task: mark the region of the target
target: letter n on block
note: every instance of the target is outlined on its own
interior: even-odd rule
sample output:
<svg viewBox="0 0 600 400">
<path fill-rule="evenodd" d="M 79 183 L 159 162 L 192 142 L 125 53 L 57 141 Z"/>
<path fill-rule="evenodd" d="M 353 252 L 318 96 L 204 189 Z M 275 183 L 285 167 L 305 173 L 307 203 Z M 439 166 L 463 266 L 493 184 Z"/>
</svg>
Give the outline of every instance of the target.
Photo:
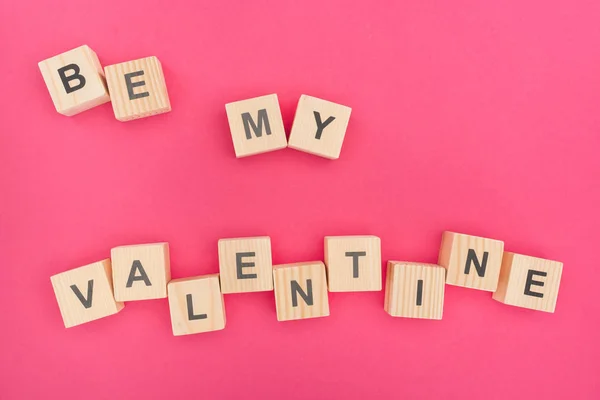
<svg viewBox="0 0 600 400">
<path fill-rule="evenodd" d="M 322 262 L 307 262 L 274 266 L 273 273 L 277 315 L 278 321 L 284 321 L 329 316 L 329 308 L 327 286 L 327 281 L 325 267 Z"/>
<path fill-rule="evenodd" d="M 226 111 L 234 146 L 235 153 L 238 158 L 267 152 L 285 148 L 287 147 L 287 139 L 285 133 L 281 112 L 276 94 L 272 94 L 255 98 L 230 103 L 226 104 Z"/>
<path fill-rule="evenodd" d="M 68 116 L 74 115 L 110 101 L 109 94 L 106 85 L 103 71 L 96 53 L 89 46 L 85 45 L 37 63 L 41 72 L 56 109 L 59 113 Z"/>
<path fill-rule="evenodd" d="M 111 267 L 111 261 L 107 259 L 98 262 L 77 268 L 52 276 L 51 281 L 64 323 L 67 328 L 115 314 L 124 307 L 124 303 L 115 301 L 113 294 Z"/>
<path fill-rule="evenodd" d="M 219 284 L 219 273 L 197 277 L 171 280 L 168 285 L 168 297 L 173 333 L 176 336 L 220 330 L 225 329 L 226 319 L 223 298 Z"/>
<path fill-rule="evenodd" d="M 438 260 L 438 264 L 447 269 L 446 282 L 448 284 L 492 292 L 496 291 L 500 270 L 504 245 L 503 241 L 444 231 Z"/>
<path fill-rule="evenodd" d="M 224 294 L 246 292 L 269 291 L 273 290 L 272 260 L 271 249 L 271 242 L 269 237 L 251 237 L 247 238 L 220 239 L 218 243 L 219 266 L 221 279 L 221 289 Z"/>
<path fill-rule="evenodd" d="M 380 291 L 382 287 L 381 258 L 381 242 L 379 237 L 373 236 L 330 236 L 324 238 L 325 262 L 328 274 L 328 286 L 330 292 L 375 291 Z"/>
<path fill-rule="evenodd" d="M 444 298 L 444 291 L 446 270 L 440 265 L 393 261 L 389 261 L 387 269 L 384 310 L 392 316 L 397 317 L 432 319 L 442 320 Z"/>
<path fill-rule="evenodd" d="M 167 298 L 167 284 L 171 279 L 169 248 L 168 243 L 157 243 L 153 244 L 130 245 L 113 248 L 111 252 L 115 298 L 119 301 L 128 301 L 163 298 Z"/>
<path fill-rule="evenodd" d="M 563 264 L 559 262 L 508 252 L 504 252 L 498 287 L 493 295 L 494 299 L 505 304 L 553 313 L 555 310 L 562 272 Z"/>
</svg>

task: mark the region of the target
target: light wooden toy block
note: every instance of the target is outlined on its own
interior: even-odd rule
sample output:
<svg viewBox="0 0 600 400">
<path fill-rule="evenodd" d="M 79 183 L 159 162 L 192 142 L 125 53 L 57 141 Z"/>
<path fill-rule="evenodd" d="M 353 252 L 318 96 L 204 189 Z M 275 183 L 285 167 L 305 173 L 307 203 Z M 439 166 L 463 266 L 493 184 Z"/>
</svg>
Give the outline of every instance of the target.
<svg viewBox="0 0 600 400">
<path fill-rule="evenodd" d="M 173 332 L 175 336 L 194 334 L 225 329 L 226 321 L 224 303 L 219 283 L 219 274 L 212 274 L 203 276 L 173 280 L 168 283 L 168 298 Z"/>
<path fill-rule="evenodd" d="M 287 141 L 277 95 L 273 94 L 245 100 L 225 104 L 226 111 L 234 146 L 235 153 L 238 158 L 267 152 L 285 148 L 287 147 Z"/>
<path fill-rule="evenodd" d="M 111 250 L 111 255 L 113 271 L 113 279 L 115 299 L 119 301 L 128 301 L 163 298 L 167 298 L 167 284 L 171 278 L 169 248 L 168 243 L 131 245 L 116 247 Z"/>
<path fill-rule="evenodd" d="M 103 71 L 96 53 L 88 45 L 84 45 L 38 63 L 41 72 L 57 112 L 67 116 L 74 115 L 110 101 L 110 97 L 106 85 Z"/>
<path fill-rule="evenodd" d="M 329 236 L 324 239 L 325 263 L 327 270 L 329 292 L 375 291 L 382 291 L 381 243 L 380 238 L 375 236 Z"/>
<path fill-rule="evenodd" d="M 335 159 L 339 158 L 352 108 L 306 95 L 302 95 L 298 104 L 290 135 L 288 147 L 330 159 Z"/>
<path fill-rule="evenodd" d="M 122 302 L 115 301 L 113 294 L 111 264 L 111 260 L 107 259 L 51 276 L 51 281 L 65 327 L 68 328 L 115 314 L 125 306 Z"/>
<path fill-rule="evenodd" d="M 269 237 L 251 237 L 247 238 L 219 239 L 218 246 L 219 265 L 221 277 L 221 289 L 224 294 L 233 293 L 267 291 L 273 290 L 273 284 L 271 242 Z"/>
<path fill-rule="evenodd" d="M 438 260 L 438 264 L 447 269 L 446 282 L 448 284 L 492 292 L 496 291 L 500 270 L 504 245 L 503 241 L 444 231 Z"/>
<path fill-rule="evenodd" d="M 555 310 L 562 272 L 563 263 L 514 253 L 504 252 L 498 287 L 493 295 L 494 299 L 505 304 L 553 313 Z"/>
<path fill-rule="evenodd" d="M 389 261 L 387 268 L 384 310 L 393 317 L 400 317 L 430 319 L 442 319 L 444 299 L 445 275 L 447 270 L 439 265 L 396 261 Z"/>
<path fill-rule="evenodd" d="M 278 321 L 284 321 L 329 316 L 329 308 L 327 286 L 327 281 L 325 267 L 321 261 L 280 265 L 274 266 L 273 273 L 276 305 L 277 317 Z"/>
<path fill-rule="evenodd" d="M 106 78 L 112 102 L 113 109 L 116 119 L 120 121 L 127 121 L 165 113 L 171 111 L 171 107 L 165 80 L 161 64 L 156 56 L 149 57 L 112 65 L 105 67 Z"/>
</svg>

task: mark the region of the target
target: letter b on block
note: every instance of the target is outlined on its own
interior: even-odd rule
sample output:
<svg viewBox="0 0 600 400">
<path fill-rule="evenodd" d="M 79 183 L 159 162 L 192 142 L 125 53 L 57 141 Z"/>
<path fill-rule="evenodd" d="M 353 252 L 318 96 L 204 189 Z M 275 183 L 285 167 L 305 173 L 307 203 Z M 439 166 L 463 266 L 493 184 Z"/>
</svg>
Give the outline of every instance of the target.
<svg viewBox="0 0 600 400">
<path fill-rule="evenodd" d="M 219 264 L 221 279 L 221 287 L 223 293 L 232 293 L 266 291 L 273 290 L 272 262 L 271 249 L 271 242 L 269 237 L 255 237 L 251 238 L 220 239 L 218 243 Z"/>
<path fill-rule="evenodd" d="M 446 283 L 475 289 L 494 292 L 497 287 L 501 264 L 504 245 L 502 241 L 444 231 L 438 260 L 438 264 L 447 269 Z"/>
<path fill-rule="evenodd" d="M 110 101 L 109 95 L 107 90 L 103 71 L 97 56 L 88 46 L 84 45 L 51 58 L 41 61 L 38 65 L 57 111 L 65 116 L 71 116 Z"/>
<path fill-rule="evenodd" d="M 234 102 L 226 104 L 226 111 L 233 141 L 235 153 L 238 158 L 281 149 L 287 147 L 287 141 L 277 95 L 272 94 L 270 95 Z"/>
</svg>

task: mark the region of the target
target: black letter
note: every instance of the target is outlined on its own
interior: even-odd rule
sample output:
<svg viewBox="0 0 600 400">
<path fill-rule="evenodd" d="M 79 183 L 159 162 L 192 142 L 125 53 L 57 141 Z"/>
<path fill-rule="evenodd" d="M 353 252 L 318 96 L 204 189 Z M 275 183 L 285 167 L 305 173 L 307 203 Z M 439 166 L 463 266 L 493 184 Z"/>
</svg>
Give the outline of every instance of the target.
<svg viewBox="0 0 600 400">
<path fill-rule="evenodd" d="M 207 318 L 207 314 L 194 314 L 193 307 L 192 299 L 192 295 L 187 293 L 186 298 L 187 304 L 188 320 L 194 320 L 205 319 Z"/>
<path fill-rule="evenodd" d="M 254 122 L 251 115 L 247 112 L 242 114 L 242 118 L 244 126 L 246 138 L 251 140 L 252 136 L 250 130 L 251 127 L 257 137 L 262 137 L 263 122 L 265 127 L 266 135 L 271 135 L 271 131 L 266 109 L 259 109 L 258 112 L 258 127 Z"/>
<path fill-rule="evenodd" d="M 346 252 L 345 255 L 347 257 L 353 257 L 353 278 L 358 278 L 359 276 L 358 261 L 358 257 L 362 256 L 366 256 L 366 251 L 361 251 L 363 252 Z"/>
<path fill-rule="evenodd" d="M 292 299 L 292 303 L 293 307 L 297 307 L 298 303 L 297 294 L 299 293 L 307 305 L 312 306 L 313 304 L 312 283 L 311 279 L 307 279 L 307 290 L 308 294 L 304 292 L 296 280 L 292 281 L 291 280 Z"/>
<path fill-rule="evenodd" d="M 79 74 L 80 70 L 79 66 L 75 64 L 70 64 L 58 69 L 58 73 L 65 89 L 67 94 L 68 94 L 84 87 L 86 83 L 85 77 Z M 77 79 L 80 82 L 74 86 L 70 86 L 69 81 Z M 74 70 L 73 74 L 72 74 L 67 77 L 65 73 L 68 70 Z"/>
<path fill-rule="evenodd" d="M 244 274 L 242 268 L 247 267 L 254 267 L 256 263 L 252 262 L 246 263 L 242 262 L 242 257 L 250 257 L 255 256 L 255 252 L 244 252 L 240 253 L 236 253 L 236 261 L 237 279 L 248 279 L 257 278 L 257 274 Z"/>
<path fill-rule="evenodd" d="M 133 282 L 143 280 L 147 287 L 152 285 L 140 261 L 138 260 L 134 260 L 130 272 L 126 285 L 127 289 L 128 288 L 132 287 Z M 136 270 L 140 270 L 140 275 L 136 277 Z"/>
<path fill-rule="evenodd" d="M 422 304 L 422 300 L 423 284 L 423 280 L 419 279 L 417 282 L 417 293 L 416 304 L 417 306 L 421 306 Z"/>
<path fill-rule="evenodd" d="M 336 119 L 334 118 L 336 117 L 331 116 L 323 123 L 321 120 L 320 112 L 314 111 L 314 114 L 317 125 L 317 130 L 315 138 L 319 140 L 320 140 L 322 133 L 323 129 Z"/>
<path fill-rule="evenodd" d="M 524 294 L 535 297 L 543 298 L 543 293 L 533 292 L 531 290 L 532 285 L 544 287 L 544 282 L 538 281 L 534 281 L 533 278 L 534 275 L 537 275 L 545 277 L 547 276 L 547 273 L 542 271 L 528 270 Z"/>
<path fill-rule="evenodd" d="M 484 277 L 487 263 L 488 256 L 488 252 L 484 252 L 483 259 L 481 266 L 474 249 L 469 249 L 466 262 L 464 273 L 469 274 L 471 262 L 473 262 L 475 266 L 477 274 L 481 277 Z"/>
<path fill-rule="evenodd" d="M 135 94 L 133 90 L 135 86 L 136 87 L 145 85 L 145 81 L 131 82 L 131 78 L 138 76 L 144 75 L 144 70 L 134 72 L 125 74 L 124 76 L 126 83 L 129 99 L 132 100 L 149 96 L 149 92 L 142 92 Z"/>
<path fill-rule="evenodd" d="M 76 285 L 71 285 L 70 287 L 73 291 L 79 300 L 87 310 L 89 308 L 92 306 L 93 286 L 93 280 L 89 280 L 88 283 L 87 295 L 87 299 L 83 297 L 82 293 Z"/>
</svg>

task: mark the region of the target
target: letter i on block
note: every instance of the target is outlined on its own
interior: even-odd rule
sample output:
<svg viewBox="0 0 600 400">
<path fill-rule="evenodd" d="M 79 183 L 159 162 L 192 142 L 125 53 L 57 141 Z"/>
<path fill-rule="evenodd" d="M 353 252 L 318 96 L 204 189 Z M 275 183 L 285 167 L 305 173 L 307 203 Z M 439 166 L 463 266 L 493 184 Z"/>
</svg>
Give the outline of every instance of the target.
<svg viewBox="0 0 600 400">
<path fill-rule="evenodd" d="M 68 116 L 74 115 L 110 101 L 104 77 L 103 71 L 96 53 L 89 46 L 85 45 L 37 63 L 56 109 L 59 113 Z"/>
<path fill-rule="evenodd" d="M 373 291 L 380 291 L 382 287 L 381 258 L 381 243 L 380 238 L 373 236 L 332 236 L 324 238 L 325 262 L 328 274 L 328 286 L 330 292 Z"/>
<path fill-rule="evenodd" d="M 113 294 L 111 266 L 111 261 L 107 259 L 98 262 L 77 268 L 52 276 L 51 281 L 64 323 L 67 328 L 115 314 L 125 306 L 122 302 L 115 301 Z"/>
<path fill-rule="evenodd" d="M 504 252 L 498 287 L 493 295 L 494 299 L 505 304 L 553 313 L 555 310 L 562 272 L 563 264 L 559 262 L 508 252 Z"/>
<path fill-rule="evenodd" d="M 120 121 L 128 121 L 164 113 L 171 111 L 171 107 L 161 63 L 156 56 L 149 57 L 108 66 L 104 69 L 116 119 Z"/>
<path fill-rule="evenodd" d="M 269 291 L 273 290 L 271 242 L 269 237 L 251 237 L 247 238 L 220 239 L 218 243 L 218 251 L 221 282 L 221 289 L 224 294 L 247 292 Z"/>
<path fill-rule="evenodd" d="M 492 292 L 496 291 L 500 270 L 504 245 L 502 241 L 444 231 L 438 260 L 438 264 L 447 269 L 446 282 L 448 284 Z"/>
<path fill-rule="evenodd" d="M 170 264 L 170 259 L 168 243 L 132 245 L 116 247 L 111 250 L 111 255 L 113 270 L 113 279 L 115 298 L 119 301 L 128 301 L 163 298 L 167 298 L 167 284 L 171 279 Z"/>
<path fill-rule="evenodd" d="M 223 298 L 219 284 L 219 274 L 213 274 L 204 276 L 172 280 L 168 285 L 168 296 L 173 334 L 177 336 L 220 330 L 225 329 L 226 319 Z"/>
<path fill-rule="evenodd" d="M 239 101 L 226 104 L 226 111 L 234 146 L 235 153 L 237 158 L 263 153 L 288 147 L 281 113 L 276 93 L 246 100 Z"/>
<path fill-rule="evenodd" d="M 330 159 L 335 159 L 339 158 L 352 108 L 306 95 L 302 95 L 299 101 L 290 135 L 288 147 Z"/>
<path fill-rule="evenodd" d="M 310 318 L 329 316 L 329 308 L 327 286 L 327 281 L 325 267 L 322 262 L 307 262 L 274 266 L 273 273 L 277 315 L 278 321 L 283 321 Z"/>
<path fill-rule="evenodd" d="M 432 319 L 442 320 L 444 298 L 444 291 L 446 270 L 439 265 L 393 261 L 389 261 L 387 269 L 384 310 L 392 316 L 397 317 Z"/>
</svg>

